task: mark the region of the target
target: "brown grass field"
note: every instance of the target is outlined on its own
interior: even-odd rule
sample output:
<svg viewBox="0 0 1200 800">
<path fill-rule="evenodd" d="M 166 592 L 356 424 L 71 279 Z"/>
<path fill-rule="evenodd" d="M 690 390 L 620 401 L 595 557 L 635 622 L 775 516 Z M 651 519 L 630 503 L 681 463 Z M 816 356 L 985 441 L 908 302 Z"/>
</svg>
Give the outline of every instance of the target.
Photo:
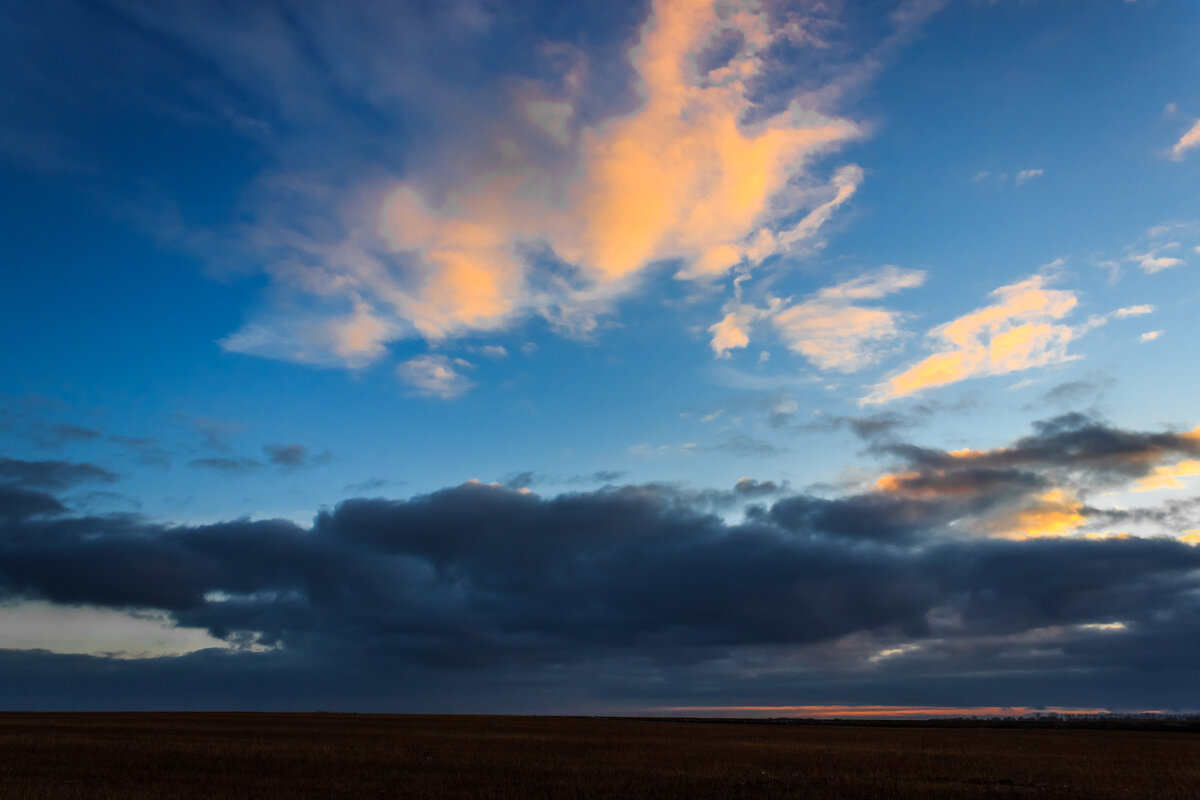
<svg viewBox="0 0 1200 800">
<path fill-rule="evenodd" d="M 581 718 L 280 714 L 62 714 L 0 713 L 0 798 L 490 798 L 873 798 L 1200 798 L 1200 734 L 1143 731 L 779 725 Z"/>
</svg>

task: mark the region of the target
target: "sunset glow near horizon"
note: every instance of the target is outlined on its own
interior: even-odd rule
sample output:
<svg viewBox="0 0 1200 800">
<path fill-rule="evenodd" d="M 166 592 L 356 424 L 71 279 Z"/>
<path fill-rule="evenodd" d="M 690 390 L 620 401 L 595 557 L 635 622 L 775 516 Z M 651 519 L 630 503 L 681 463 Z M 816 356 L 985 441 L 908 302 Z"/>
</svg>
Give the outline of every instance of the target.
<svg viewBox="0 0 1200 800">
<path fill-rule="evenodd" d="M 670 713 L 880 717 L 1194 709 L 1200 657 L 1200 422 L 1195 347 L 1200 291 L 1200 5 L 1187 0 L 869 0 L 647 0 L 203 3 L 54 0 L 0 4 L 0 233 L 8 247 L 0 307 L 0 709 L 217 708 L 520 713 Z"/>
</svg>

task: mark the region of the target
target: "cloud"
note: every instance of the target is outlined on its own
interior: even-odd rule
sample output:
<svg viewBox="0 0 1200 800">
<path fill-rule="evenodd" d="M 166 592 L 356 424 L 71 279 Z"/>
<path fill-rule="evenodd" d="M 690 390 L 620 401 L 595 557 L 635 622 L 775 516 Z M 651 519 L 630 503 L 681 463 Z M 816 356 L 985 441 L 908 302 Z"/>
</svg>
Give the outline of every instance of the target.
<svg viewBox="0 0 1200 800">
<path fill-rule="evenodd" d="M 679 278 L 706 283 L 785 254 L 800 255 L 818 249 L 830 220 L 851 201 L 864 178 L 862 168 L 830 156 L 865 132 L 836 109 L 844 92 L 870 78 L 942 3 L 890 1 L 879 26 L 840 36 L 856 22 L 842 9 L 765 8 L 749 1 L 656 0 L 637 27 L 640 5 L 613 12 L 596 31 L 548 42 L 497 10 L 463 16 L 457 3 L 418 16 L 374 3 L 333 11 L 316 2 L 249 12 L 121 4 L 121 17 L 147 36 L 171 39 L 222 76 L 209 97 L 187 97 L 192 115 L 206 115 L 275 156 L 247 192 L 247 223 L 207 237 L 175 236 L 216 264 L 264 265 L 272 285 L 265 304 L 219 343 L 227 350 L 321 366 L 363 367 L 384 357 L 393 341 L 418 338 L 432 343 L 505 329 L 538 315 L 566 334 L 587 337 L 621 297 L 642 291 L 653 269 L 671 268 Z M 820 59 L 822 70 L 796 70 L 795 59 Z"/>
<path fill-rule="evenodd" d="M 1164 332 L 1163 330 L 1148 331 L 1140 335 L 1138 341 L 1142 343 L 1153 341 L 1159 338 Z"/>
<path fill-rule="evenodd" d="M 237 423 L 219 420 L 202 416 L 198 416 L 187 419 L 202 436 L 202 446 L 218 452 L 228 452 L 231 448 L 228 437 L 242 430 L 242 426 Z"/>
<path fill-rule="evenodd" d="M 1120 308 L 1114 312 L 1115 317 L 1122 318 L 1140 316 L 1156 312 L 1155 306 L 1148 304 L 1138 305 Z"/>
<path fill-rule="evenodd" d="M 171 462 L 170 453 L 160 446 L 158 440 L 153 437 L 135 437 L 119 435 L 109 435 L 107 440 L 131 450 L 142 463 L 162 467 L 169 467 Z"/>
<path fill-rule="evenodd" d="M 47 429 L 48 438 L 59 444 L 69 441 L 77 442 L 98 440 L 103 437 L 103 433 L 97 430 L 66 423 L 57 423 Z"/>
<path fill-rule="evenodd" d="M 508 357 L 509 353 L 507 349 L 500 345 L 483 345 L 477 347 L 469 348 L 472 352 L 476 352 L 488 358 L 495 359 L 503 359 Z"/>
<path fill-rule="evenodd" d="M 861 402 L 865 404 L 886 402 L 934 387 L 946 385 L 971 378 L 1003 374 L 1071 360 L 1066 348 L 1077 334 L 1071 327 L 1057 322 L 1076 308 L 1077 300 L 1073 292 L 1045 288 L 1047 279 L 1040 274 L 1020 282 L 1001 287 L 991 293 L 998 301 L 931 330 L 927 336 L 933 342 L 935 354 L 895 374 L 875 387 Z"/>
<path fill-rule="evenodd" d="M 878 299 L 892 293 L 922 285 L 927 274 L 919 270 L 904 270 L 889 266 L 867 275 L 821 290 L 809 299 L 794 305 L 783 307 L 771 317 L 771 322 L 789 350 L 801 354 L 819 368 L 849 373 L 879 360 L 880 345 L 900 336 L 899 312 L 857 305 L 853 301 Z"/>
<path fill-rule="evenodd" d="M 475 385 L 470 379 L 455 369 L 459 364 L 442 355 L 422 355 L 400 364 L 397 368 L 397 375 L 419 395 L 451 400 L 469 391 Z"/>
<path fill-rule="evenodd" d="M 725 318 L 708 329 L 712 333 L 711 346 L 718 357 L 728 357 L 730 349 L 745 348 L 749 343 L 749 333 L 753 322 L 768 320 L 789 350 L 802 355 L 820 369 L 847 372 L 856 371 L 878 360 L 887 342 L 902 335 L 898 323 L 902 316 L 899 312 L 862 305 L 859 301 L 876 300 L 899 291 L 923 285 L 926 275 L 924 271 L 887 266 L 852 279 L 820 290 L 799 302 L 770 297 L 764 309 L 734 301 L 727 305 Z"/>
<path fill-rule="evenodd" d="M 986 182 L 990 184 L 1007 186 L 1011 185 L 1019 187 L 1032 180 L 1044 175 L 1044 168 L 1018 170 L 1015 174 L 1007 171 L 982 170 L 975 173 L 971 179 L 971 183 L 978 184 Z"/>
<path fill-rule="evenodd" d="M 897 443 L 882 443 L 877 449 L 903 458 L 907 471 L 904 476 L 892 476 L 890 490 L 921 485 L 950 485 L 965 476 L 974 480 L 982 474 L 994 479 L 1017 480 L 1030 489 L 1082 492 L 1121 488 L 1150 477 L 1163 474 L 1158 468 L 1196 459 L 1200 454 L 1200 434 L 1196 431 L 1159 433 L 1128 431 L 1108 426 L 1089 415 L 1072 412 L 1034 424 L 1035 432 L 1006 447 L 989 450 L 963 449 L 949 452 L 923 449 Z M 1066 494 L 1055 495 L 1061 500 Z"/>
<path fill-rule="evenodd" d="M 324 463 L 331 459 L 332 454 L 327 451 L 312 455 L 304 445 L 292 443 L 293 444 L 269 444 L 264 446 L 263 451 L 269 462 L 285 469 L 294 469 Z"/>
<path fill-rule="evenodd" d="M 1155 669 L 1157 696 L 1176 707 L 1189 701 L 1196 674 L 1195 622 L 1200 621 L 1200 549 L 1165 537 L 1088 538 L 1098 525 L 1135 522 L 1130 510 L 1095 508 L 1085 497 L 1106 486 L 1127 485 L 1200 459 L 1197 433 L 1129 431 L 1078 414 L 1037 422 L 1032 433 L 1002 448 L 946 452 L 888 440 L 874 450 L 896 460 L 896 469 L 856 494 L 831 498 L 792 493 L 784 484 L 742 478 L 727 492 L 688 491 L 665 485 L 616 486 L 543 498 L 526 490 L 473 482 L 401 500 L 351 499 L 319 515 L 310 527 L 279 520 L 237 520 L 206 525 L 165 524 L 129 515 L 98 517 L 65 513 L 0 514 L 0 600 L 137 614 L 213 639 L 224 650 L 126 660 L 28 652 L 0 652 L 0 705 L 64 702 L 81 683 L 110 708 L 212 702 L 221 707 L 357 707 L 412 711 L 414 697 L 433 697 L 434 708 L 461 708 L 463 685 L 490 687 L 460 710 L 469 710 L 485 696 L 508 698 L 498 709 L 529 709 L 522 685 L 551 686 L 557 703 L 626 699 L 627 690 L 662 705 L 720 684 L 724 698 L 793 696 L 800 680 L 810 694 L 856 683 L 900 695 L 931 684 L 967 703 L 1005 686 L 1033 698 L 1048 683 L 1132 701 L 1130 676 Z M 1165 525 L 1174 536 L 1195 528 L 1196 504 L 1181 501 L 1141 511 L 1140 524 Z M 744 521 L 731 523 L 704 510 L 776 497 L 770 506 L 750 506 Z M 955 683 L 986 665 L 986 683 Z M 402 694 L 378 693 L 404 675 Z"/>
<path fill-rule="evenodd" d="M 745 348 L 749 343 L 749 329 L 754 320 L 761 316 L 759 310 L 751 306 L 737 305 L 726 313 L 722 319 L 707 329 L 711 334 L 710 345 L 718 358 L 729 358 L 729 350 Z"/>
<path fill-rule="evenodd" d="M 916 419 L 893 412 L 880 412 L 856 417 L 840 416 L 824 419 L 805 425 L 803 429 L 811 431 L 830 431 L 848 428 L 859 438 L 868 441 L 891 437 L 898 431 L 916 424 Z"/>
<path fill-rule="evenodd" d="M 1150 474 L 1136 482 L 1133 488 L 1134 491 L 1146 491 L 1158 489 L 1180 489 L 1185 487 L 1179 478 L 1200 474 L 1200 460 L 1194 459 L 1185 459 L 1172 464 L 1156 466 Z"/>
<path fill-rule="evenodd" d="M 1065 382 L 1055 385 L 1041 395 L 1036 402 L 1025 408 L 1029 410 L 1050 405 L 1062 408 L 1077 408 L 1089 401 L 1097 402 L 1117 383 L 1112 377 L 1102 374 L 1097 374 L 1090 377 Z"/>
<path fill-rule="evenodd" d="M 1186 264 L 1181 258 L 1160 255 L 1161 251 L 1178 249 L 1179 242 L 1169 242 L 1158 246 L 1144 253 L 1131 255 L 1130 260 L 1135 261 L 1143 271 L 1149 274 L 1153 274 L 1169 268 Z"/>
<path fill-rule="evenodd" d="M 246 457 L 208 457 L 190 460 L 188 466 L 228 473 L 241 473 L 253 471 L 263 467 L 262 463 L 254 459 Z"/>
<path fill-rule="evenodd" d="M 746 456 L 772 456 L 787 452 L 789 449 L 766 440 L 753 437 L 746 434 L 733 432 L 726 432 L 721 435 L 718 443 L 705 449 L 727 452 L 735 455 Z"/>
<path fill-rule="evenodd" d="M 1171 148 L 1171 159 L 1178 161 L 1183 159 L 1184 153 L 1200 144 L 1200 120 L 1197 120 L 1181 137 Z"/>
<path fill-rule="evenodd" d="M 760 56 L 774 39 L 765 17 L 742 7 L 722 20 L 707 2 L 663 2 L 656 3 L 630 58 L 640 82 L 641 103 L 633 113 L 568 133 L 569 106 L 560 102 L 555 138 L 572 142 L 575 165 L 567 177 L 544 170 L 513 148 L 510 161 L 466 188 L 451 188 L 448 203 L 431 202 L 426 191 L 406 183 L 392 190 L 383 211 L 381 233 L 395 251 L 415 259 L 422 285 L 394 308 L 422 337 L 436 339 L 471 330 L 489 330 L 504 326 L 514 316 L 531 311 L 552 315 L 554 305 L 579 306 L 586 318 L 590 306 L 627 291 L 631 280 L 649 264 L 666 259 L 684 259 L 683 276 L 708 279 L 722 274 L 746 258 L 756 262 L 812 237 L 834 208 L 847 199 L 861 174 L 846 166 L 830 181 L 831 196 L 787 228 L 777 222 L 802 207 L 801 199 L 784 191 L 802 177 L 809 157 L 858 135 L 854 124 L 795 106 L 746 130 L 738 122 L 751 108 L 744 85 L 757 71 Z M 722 68 L 700 75 L 691 55 L 723 28 L 741 31 L 743 46 Z M 523 243 L 538 244 L 571 275 L 568 280 L 535 288 Z"/>
<path fill-rule="evenodd" d="M 30 461 L 0 457 L 0 480 L 12 486 L 22 488 L 60 490 L 72 487 L 82 483 L 93 482 L 112 483 L 118 478 L 114 473 L 97 465 L 85 462 L 51 461 Z"/>
<path fill-rule="evenodd" d="M 1042 176 L 1044 173 L 1044 169 L 1026 169 L 1018 172 L 1014 180 L 1016 185 L 1019 186 L 1035 178 Z"/>
<path fill-rule="evenodd" d="M 53 496 L 45 492 L 27 489 L 10 484 L 0 484 L 0 519 L 20 519 L 46 515 L 51 516 L 65 513 L 68 509 Z"/>
</svg>

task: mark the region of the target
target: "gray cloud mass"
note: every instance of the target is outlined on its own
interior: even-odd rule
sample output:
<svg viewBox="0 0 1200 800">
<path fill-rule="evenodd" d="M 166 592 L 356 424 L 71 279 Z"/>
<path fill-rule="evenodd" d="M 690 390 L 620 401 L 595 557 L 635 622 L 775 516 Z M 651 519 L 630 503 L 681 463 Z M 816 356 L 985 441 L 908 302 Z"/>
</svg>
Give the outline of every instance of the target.
<svg viewBox="0 0 1200 800">
<path fill-rule="evenodd" d="M 422 695 L 442 691 L 442 709 L 605 709 L 700 701 L 716 679 L 730 687 L 724 702 L 878 702 L 879 693 L 962 705 L 1025 701 L 1053 685 L 1091 707 L 1188 706 L 1193 693 L 1200 615 L 1200 549 L 1169 537 L 997 539 L 957 528 L 959 520 L 1021 506 L 1070 465 L 1098 482 L 1150 472 L 1146 452 L 1196 452 L 1194 440 L 1182 434 L 1125 432 L 1086 417 L 1066 416 L 1040 424 L 1012 446 L 967 459 L 895 442 L 883 447 L 909 470 L 898 490 L 874 489 L 834 499 L 787 493 L 787 486 L 747 480 L 725 493 L 731 498 L 780 497 L 770 506 L 753 506 L 739 523 L 706 512 L 716 497 L 663 484 L 620 486 L 543 498 L 514 487 L 469 483 L 402 500 L 352 498 L 319 515 L 308 528 L 283 520 L 240 520 L 200 526 L 158 524 L 134 515 L 74 516 L 50 494 L 13 484 L 0 487 L 0 600 L 40 599 L 60 604 L 168 612 L 177 623 L 270 651 L 206 651 L 142 662 L 20 651 L 0 652 L 0 707 L 20 707 L 49 692 L 48 675 L 76 672 L 114 707 L 358 707 L 391 676 L 407 675 Z M 4 461 L 8 476 L 48 483 L 95 474 L 93 465 Z M 1162 526 L 1194 524 L 1196 504 L 1177 500 L 1140 520 Z M 393 688 L 381 709 L 432 708 Z M 1082 507 L 1106 525 L 1121 511 Z M 1154 682 L 1128 680 L 1132 670 L 1160 675 Z M 540 694 L 557 686 L 556 702 Z M 502 692 L 487 700 L 483 686 Z"/>
</svg>

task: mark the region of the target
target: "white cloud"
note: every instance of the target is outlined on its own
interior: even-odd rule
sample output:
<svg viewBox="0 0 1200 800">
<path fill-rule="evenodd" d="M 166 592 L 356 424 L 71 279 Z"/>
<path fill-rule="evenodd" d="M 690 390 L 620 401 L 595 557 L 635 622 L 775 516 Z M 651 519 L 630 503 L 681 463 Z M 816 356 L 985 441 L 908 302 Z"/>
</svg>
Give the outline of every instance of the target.
<svg viewBox="0 0 1200 800">
<path fill-rule="evenodd" d="M 924 284 L 926 273 L 920 270 L 905 270 L 890 266 L 822 290 L 794 305 L 782 304 L 770 314 L 772 324 L 788 349 L 805 357 L 820 369 L 849 373 L 878 361 L 885 344 L 901 335 L 899 311 L 859 305 L 855 301 L 875 299 Z"/>
<path fill-rule="evenodd" d="M 797 303 L 771 296 L 765 309 L 742 303 L 727 304 L 723 319 L 709 328 L 712 348 L 718 357 L 727 357 L 730 349 L 744 348 L 749 344 L 751 326 L 757 321 L 768 320 L 788 349 L 805 357 L 820 369 L 853 372 L 877 361 L 883 344 L 900 336 L 900 312 L 862 305 L 858 301 L 875 300 L 900 291 L 922 285 L 926 277 L 925 271 L 886 266 L 853 279 L 819 290 Z"/>
<path fill-rule="evenodd" d="M 474 386 L 471 380 L 456 370 L 455 366 L 470 366 L 460 358 L 453 361 L 442 355 L 421 355 L 398 365 L 397 372 L 400 378 L 414 390 L 417 394 L 445 399 L 451 399 L 461 395 Z"/>
<path fill-rule="evenodd" d="M 1018 172 L 1015 179 L 1015 183 L 1018 187 L 1031 180 L 1044 174 L 1044 170 L 1039 168 L 1040 169 L 1029 169 Z"/>
<path fill-rule="evenodd" d="M 1154 274 L 1169 268 L 1184 265 L 1184 261 L 1177 257 L 1159 255 L 1163 251 L 1177 250 L 1179 246 L 1179 242 L 1168 242 L 1144 253 L 1131 255 L 1130 259 L 1138 264 L 1141 269 L 1149 274 Z"/>
<path fill-rule="evenodd" d="M 470 348 L 471 352 L 477 353 L 491 359 L 503 359 L 508 357 L 509 353 L 507 349 L 501 345 L 482 345 Z"/>
<path fill-rule="evenodd" d="M 1156 310 L 1155 306 L 1147 304 L 1125 307 L 1115 310 L 1114 315 L 1119 318 L 1140 316 L 1154 313 Z"/>
<path fill-rule="evenodd" d="M 1165 332 L 1162 330 L 1157 330 L 1144 333 L 1139 337 L 1139 342 L 1149 342 L 1155 340 L 1161 336 Z"/>
</svg>

